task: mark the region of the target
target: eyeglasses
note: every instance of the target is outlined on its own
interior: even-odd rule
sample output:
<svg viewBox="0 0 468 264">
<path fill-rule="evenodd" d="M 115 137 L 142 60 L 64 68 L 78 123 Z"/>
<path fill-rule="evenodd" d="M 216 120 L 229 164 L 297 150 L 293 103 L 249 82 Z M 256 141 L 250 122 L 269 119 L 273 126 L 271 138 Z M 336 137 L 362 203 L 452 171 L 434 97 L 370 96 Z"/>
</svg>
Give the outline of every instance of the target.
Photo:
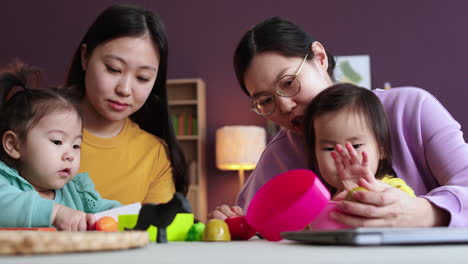
<svg viewBox="0 0 468 264">
<path fill-rule="evenodd" d="M 291 75 L 285 75 L 276 81 L 275 86 L 275 93 L 283 97 L 292 97 L 299 93 L 301 85 L 297 77 L 299 74 L 311 50 L 309 50 L 303 60 L 301 64 L 295 74 Z M 265 116 L 272 114 L 276 109 L 276 102 L 274 94 L 261 94 L 251 99 L 251 110 L 260 115 Z"/>
</svg>

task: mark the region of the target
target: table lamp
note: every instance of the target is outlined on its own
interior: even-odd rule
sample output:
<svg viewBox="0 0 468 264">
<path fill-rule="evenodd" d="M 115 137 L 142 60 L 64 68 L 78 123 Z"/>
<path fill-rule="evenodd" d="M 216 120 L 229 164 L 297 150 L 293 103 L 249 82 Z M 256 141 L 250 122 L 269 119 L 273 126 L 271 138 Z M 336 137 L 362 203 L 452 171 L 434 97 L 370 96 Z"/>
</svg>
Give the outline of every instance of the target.
<svg viewBox="0 0 468 264">
<path fill-rule="evenodd" d="M 254 169 L 266 145 L 266 133 L 264 127 L 254 126 L 225 126 L 216 130 L 216 165 L 219 170 L 238 170 L 239 174 L 239 189 L 244 185 L 244 171 Z"/>
</svg>

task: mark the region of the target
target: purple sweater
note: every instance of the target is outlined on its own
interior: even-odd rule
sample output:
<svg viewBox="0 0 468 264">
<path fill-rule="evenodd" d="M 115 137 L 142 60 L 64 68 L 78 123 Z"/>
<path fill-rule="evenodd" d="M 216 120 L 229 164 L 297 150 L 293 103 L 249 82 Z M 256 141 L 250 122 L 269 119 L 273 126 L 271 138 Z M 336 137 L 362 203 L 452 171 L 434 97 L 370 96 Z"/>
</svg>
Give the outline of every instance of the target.
<svg viewBox="0 0 468 264">
<path fill-rule="evenodd" d="M 373 91 L 380 99 L 385 108 L 391 132 L 393 167 L 399 178 L 403 179 L 415 192 L 417 196 L 425 198 L 437 206 L 448 211 L 451 216 L 449 227 L 468 227 L 468 197 L 468 146 L 465 142 L 459 124 L 442 105 L 436 98 L 424 90 L 412 87 L 405 87 L 386 90 L 377 89 Z M 257 165 L 238 196 L 237 204 L 245 210 L 253 197 L 260 187 L 276 175 L 292 169 L 307 168 L 307 164 L 303 138 L 283 128 L 268 144 Z"/>
</svg>

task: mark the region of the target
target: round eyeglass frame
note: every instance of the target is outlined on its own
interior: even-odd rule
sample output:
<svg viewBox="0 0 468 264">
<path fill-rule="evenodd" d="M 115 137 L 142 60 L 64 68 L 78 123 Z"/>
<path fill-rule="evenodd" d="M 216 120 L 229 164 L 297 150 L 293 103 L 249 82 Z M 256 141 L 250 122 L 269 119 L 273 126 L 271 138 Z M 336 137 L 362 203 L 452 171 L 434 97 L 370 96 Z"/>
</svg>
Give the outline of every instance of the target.
<svg viewBox="0 0 468 264">
<path fill-rule="evenodd" d="M 309 50 L 303 60 L 301 64 L 295 74 L 291 75 L 290 74 L 286 75 L 284 75 L 275 82 L 275 93 L 279 95 L 280 96 L 289 98 L 294 96 L 298 94 L 300 92 L 301 88 L 301 84 L 298 78 L 297 78 L 306 61 L 308 56 L 310 52 L 310 50 Z M 282 89 L 277 88 L 279 87 L 278 83 L 282 80 L 288 77 L 292 77 L 294 81 L 298 81 L 298 87 L 296 91 L 291 94 L 289 94 L 281 93 Z M 256 99 L 261 96 L 266 96 L 264 95 L 260 95 L 253 98 L 251 98 L 250 107 L 250 109 L 256 113 L 257 114 L 263 116 L 267 116 L 271 114 L 276 111 L 276 97 L 273 95 L 275 94 L 271 94 L 269 95 L 273 101 L 273 109 L 267 113 L 263 113 L 259 112 L 257 106 Z"/>
</svg>

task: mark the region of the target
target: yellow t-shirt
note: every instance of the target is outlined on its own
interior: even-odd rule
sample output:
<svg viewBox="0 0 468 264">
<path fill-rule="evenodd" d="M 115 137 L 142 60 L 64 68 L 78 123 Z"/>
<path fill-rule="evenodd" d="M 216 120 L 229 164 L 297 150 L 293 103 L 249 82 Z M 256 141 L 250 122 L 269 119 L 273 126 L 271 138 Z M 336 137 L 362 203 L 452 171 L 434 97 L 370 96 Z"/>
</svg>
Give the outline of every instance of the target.
<svg viewBox="0 0 468 264">
<path fill-rule="evenodd" d="M 137 202 L 144 203 L 164 203 L 170 200 L 175 192 L 175 188 L 172 176 L 172 167 L 167 152 L 167 147 L 163 140 L 143 130 L 135 123 L 128 118 L 120 134 L 111 138 L 103 138 L 97 137 L 85 130 L 83 132 L 83 142 L 81 148 L 81 164 L 79 172 L 88 172 L 95 184 L 96 190 L 100 193 L 103 198 L 116 200 L 124 204 L 129 204 Z"/>
</svg>

